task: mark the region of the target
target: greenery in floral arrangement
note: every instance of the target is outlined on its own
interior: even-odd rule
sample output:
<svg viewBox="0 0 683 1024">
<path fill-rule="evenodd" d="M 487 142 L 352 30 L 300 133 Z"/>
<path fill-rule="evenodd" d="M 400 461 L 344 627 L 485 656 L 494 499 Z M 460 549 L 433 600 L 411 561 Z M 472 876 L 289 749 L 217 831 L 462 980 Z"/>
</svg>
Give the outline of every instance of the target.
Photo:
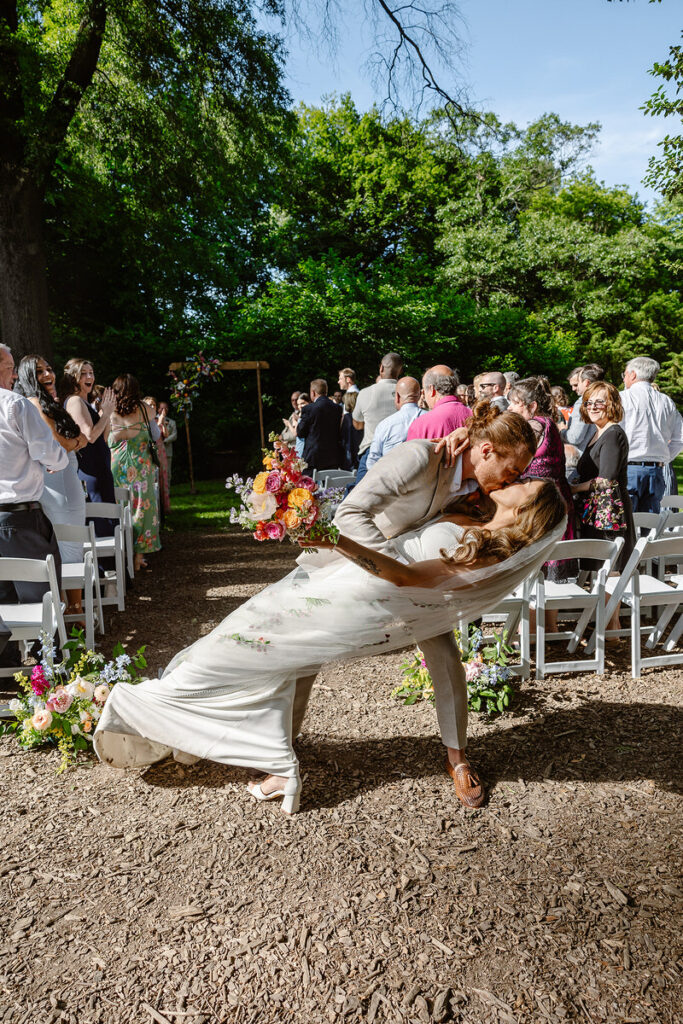
<svg viewBox="0 0 683 1024">
<path fill-rule="evenodd" d="M 71 639 L 64 645 L 62 662 L 56 663 L 52 638 L 43 634 L 40 661 L 32 670 L 30 678 L 18 672 L 15 677 L 23 691 L 8 704 L 15 717 L 14 721 L 0 723 L 0 733 L 13 732 L 21 746 L 28 749 L 50 742 L 57 745 L 61 754 L 60 773 L 77 760 L 77 755 L 90 749 L 92 742 L 92 733 L 113 686 L 118 682 L 135 682 L 147 664 L 143 646 L 131 657 L 118 642 L 110 659 L 85 647 L 82 631 L 74 630 Z"/>
<path fill-rule="evenodd" d="M 511 673 L 508 663 L 513 650 L 507 641 L 507 632 L 495 633 L 486 640 L 480 627 L 471 626 L 467 637 L 463 638 L 458 630 L 453 631 L 460 650 L 465 672 L 468 694 L 468 706 L 471 710 L 492 715 L 505 713 L 510 707 L 515 692 L 511 683 Z M 411 706 L 421 700 L 434 700 L 433 684 L 421 650 L 417 647 L 412 658 L 402 664 L 403 681 L 391 694 Z"/>
<path fill-rule="evenodd" d="M 167 375 L 172 379 L 171 402 L 176 410 L 180 413 L 189 414 L 195 400 L 199 395 L 204 384 L 209 380 L 218 380 L 222 379 L 221 359 L 216 357 L 205 357 L 201 350 L 195 355 L 189 356 L 177 371 L 169 370 Z"/>
</svg>

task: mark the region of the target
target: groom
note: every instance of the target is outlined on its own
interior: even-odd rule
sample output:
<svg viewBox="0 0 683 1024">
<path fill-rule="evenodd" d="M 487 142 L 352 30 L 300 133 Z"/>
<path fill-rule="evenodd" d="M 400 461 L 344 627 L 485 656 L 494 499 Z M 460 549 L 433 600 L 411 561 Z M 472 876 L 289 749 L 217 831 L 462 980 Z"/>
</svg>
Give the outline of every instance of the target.
<svg viewBox="0 0 683 1024">
<path fill-rule="evenodd" d="M 439 516 L 453 503 L 477 492 L 485 495 L 515 481 L 530 463 L 536 448 L 535 435 L 528 423 L 514 413 L 506 412 L 499 419 L 514 417 L 517 442 L 513 450 L 503 450 L 490 439 L 485 428 L 474 443 L 454 459 L 449 459 L 447 446 L 423 440 L 410 441 L 396 447 L 374 465 L 340 505 L 334 523 L 345 536 L 394 557 L 398 555 L 391 538 L 422 526 Z M 479 807 L 484 801 L 483 785 L 467 758 L 467 692 L 464 671 L 453 631 L 420 643 L 433 682 L 436 710 L 442 740 L 448 751 L 446 767 L 453 780 L 457 797 L 467 807 Z M 297 678 L 293 717 L 293 737 L 299 733 L 315 676 Z"/>
</svg>

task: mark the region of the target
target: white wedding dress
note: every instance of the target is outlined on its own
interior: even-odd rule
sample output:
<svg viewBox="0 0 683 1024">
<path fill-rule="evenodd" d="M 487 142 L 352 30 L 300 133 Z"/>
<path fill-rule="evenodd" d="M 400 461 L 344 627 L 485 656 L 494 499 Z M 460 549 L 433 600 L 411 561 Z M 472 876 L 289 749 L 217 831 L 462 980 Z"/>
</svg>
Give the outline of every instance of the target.
<svg viewBox="0 0 683 1024">
<path fill-rule="evenodd" d="M 471 621 L 495 605 L 530 573 L 538 570 L 565 527 L 561 527 L 502 563 L 483 569 L 466 571 L 436 588 L 400 588 L 370 574 L 338 555 L 328 566 L 309 570 L 299 567 L 243 604 L 209 634 L 175 656 L 161 678 L 145 680 L 137 684 L 116 683 L 104 707 L 94 738 L 94 748 L 101 759 L 118 767 L 145 766 L 166 756 L 175 748 L 192 755 L 291 778 L 299 776 L 291 735 L 292 709 L 296 677 L 314 674 L 327 661 L 364 657 L 401 648 L 448 631 L 463 616 Z M 438 558 L 441 550 L 457 548 L 463 529 L 453 523 L 436 522 L 394 539 L 407 563 Z"/>
</svg>

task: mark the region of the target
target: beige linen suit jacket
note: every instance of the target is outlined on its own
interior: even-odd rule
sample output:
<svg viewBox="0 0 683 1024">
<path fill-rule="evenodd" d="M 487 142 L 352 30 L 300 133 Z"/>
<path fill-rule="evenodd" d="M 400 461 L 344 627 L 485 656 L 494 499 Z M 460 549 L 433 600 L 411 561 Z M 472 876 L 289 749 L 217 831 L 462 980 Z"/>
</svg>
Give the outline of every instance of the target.
<svg viewBox="0 0 683 1024">
<path fill-rule="evenodd" d="M 342 534 L 369 547 L 395 557 L 398 553 L 392 544 L 391 539 L 407 531 L 418 528 L 438 516 L 456 498 L 476 490 L 476 481 L 462 481 L 462 457 L 457 458 L 455 466 L 448 468 L 444 465 L 445 451 L 435 452 L 434 443 L 426 440 L 414 440 L 398 445 L 379 460 L 341 504 L 333 521 Z"/>
</svg>

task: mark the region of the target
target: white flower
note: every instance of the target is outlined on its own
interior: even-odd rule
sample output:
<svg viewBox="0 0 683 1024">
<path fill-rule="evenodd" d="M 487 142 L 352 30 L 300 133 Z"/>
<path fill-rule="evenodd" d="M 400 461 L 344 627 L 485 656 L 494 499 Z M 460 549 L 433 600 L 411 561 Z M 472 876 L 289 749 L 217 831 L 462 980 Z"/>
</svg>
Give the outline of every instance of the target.
<svg viewBox="0 0 683 1024">
<path fill-rule="evenodd" d="M 99 684 L 94 690 L 94 697 L 95 701 L 101 704 L 104 704 L 108 697 L 110 693 L 110 688 L 105 684 Z"/>
<path fill-rule="evenodd" d="M 275 497 L 272 493 L 266 492 L 262 494 L 258 494 L 253 492 L 247 497 L 247 503 L 257 519 L 262 520 L 267 520 L 274 514 L 277 509 L 277 501 Z"/>
<path fill-rule="evenodd" d="M 80 729 L 78 725 L 76 724 L 72 724 L 71 727 L 71 731 L 72 735 L 76 735 L 80 734 Z"/>
<path fill-rule="evenodd" d="M 9 709 L 14 712 L 21 710 L 23 706 L 21 701 L 17 699 L 14 699 L 9 702 Z"/>
<path fill-rule="evenodd" d="M 82 698 L 84 697 L 90 700 L 93 698 L 94 688 L 91 682 L 79 676 L 77 676 L 66 688 L 67 690 L 72 696 Z"/>
<path fill-rule="evenodd" d="M 91 717 L 93 721 L 99 721 L 101 714 L 101 709 L 96 706 L 97 705 L 92 705 L 90 712 Z"/>
</svg>

